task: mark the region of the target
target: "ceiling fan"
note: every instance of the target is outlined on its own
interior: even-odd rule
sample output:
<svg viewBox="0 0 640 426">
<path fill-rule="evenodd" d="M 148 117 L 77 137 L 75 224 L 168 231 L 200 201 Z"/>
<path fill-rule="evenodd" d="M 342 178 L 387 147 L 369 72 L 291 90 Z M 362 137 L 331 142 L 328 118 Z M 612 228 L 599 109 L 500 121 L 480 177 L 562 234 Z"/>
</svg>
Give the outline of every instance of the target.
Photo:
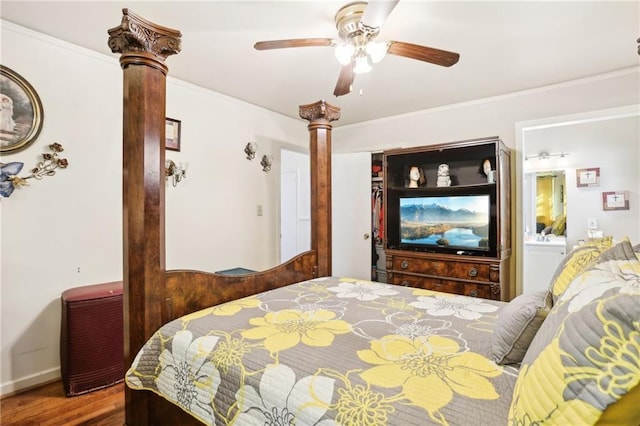
<svg viewBox="0 0 640 426">
<path fill-rule="evenodd" d="M 328 38 L 312 38 L 260 41 L 253 46 L 257 50 L 266 50 L 297 47 L 326 46 L 335 47 L 336 57 L 342 66 L 334 92 L 334 96 L 342 96 L 351 92 L 355 74 L 364 73 L 371 70 L 371 63 L 376 63 L 382 60 L 387 53 L 448 67 L 458 62 L 460 54 L 429 47 L 403 42 L 396 41 L 376 42 L 377 37 L 384 22 L 400 0 L 370 0 L 369 3 L 362 1 L 350 3 L 340 9 L 335 16 L 335 21 L 338 32 L 338 39 Z"/>
</svg>

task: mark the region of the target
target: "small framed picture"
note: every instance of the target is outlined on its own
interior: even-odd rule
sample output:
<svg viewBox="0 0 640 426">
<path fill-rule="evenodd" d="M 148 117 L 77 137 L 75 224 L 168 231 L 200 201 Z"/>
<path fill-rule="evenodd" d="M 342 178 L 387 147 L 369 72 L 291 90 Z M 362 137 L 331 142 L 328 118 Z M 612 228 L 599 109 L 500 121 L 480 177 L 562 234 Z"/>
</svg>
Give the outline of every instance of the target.
<svg viewBox="0 0 640 426">
<path fill-rule="evenodd" d="M 583 169 L 577 169 L 576 171 L 577 187 L 592 187 L 599 186 L 600 182 L 600 168 L 585 168 Z"/>
<path fill-rule="evenodd" d="M 165 141 L 165 149 L 175 151 L 180 151 L 181 143 L 181 122 L 182 121 L 170 118 L 166 118 Z"/>
<path fill-rule="evenodd" d="M 629 191 L 612 191 L 610 192 L 602 192 L 603 210 L 629 210 Z"/>
</svg>

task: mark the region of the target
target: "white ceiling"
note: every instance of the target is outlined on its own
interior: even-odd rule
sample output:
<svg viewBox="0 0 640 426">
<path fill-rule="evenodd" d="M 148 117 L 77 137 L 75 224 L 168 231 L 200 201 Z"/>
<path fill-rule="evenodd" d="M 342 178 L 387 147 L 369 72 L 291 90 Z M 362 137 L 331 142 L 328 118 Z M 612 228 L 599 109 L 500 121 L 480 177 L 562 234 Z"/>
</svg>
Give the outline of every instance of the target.
<svg viewBox="0 0 640 426">
<path fill-rule="evenodd" d="M 120 24 L 124 7 L 150 21 L 182 32 L 182 52 L 167 59 L 170 76 L 297 118 L 299 105 L 323 99 L 342 108 L 342 116 L 337 126 L 520 91 L 640 65 L 637 40 L 640 35 L 640 2 L 636 1 L 536 1 L 532 2 L 436 1 L 401 0 L 387 20 L 378 39 L 403 41 L 460 53 L 460 61 L 450 69 L 389 54 L 371 73 L 356 76 L 352 94 L 337 98 L 332 95 L 340 68 L 330 47 L 312 47 L 259 51 L 252 49 L 255 41 L 292 38 L 337 37 L 333 15 L 349 1 L 80 1 L 1 1 L 0 13 L 2 19 L 114 57 L 107 46 L 107 30 Z"/>
</svg>

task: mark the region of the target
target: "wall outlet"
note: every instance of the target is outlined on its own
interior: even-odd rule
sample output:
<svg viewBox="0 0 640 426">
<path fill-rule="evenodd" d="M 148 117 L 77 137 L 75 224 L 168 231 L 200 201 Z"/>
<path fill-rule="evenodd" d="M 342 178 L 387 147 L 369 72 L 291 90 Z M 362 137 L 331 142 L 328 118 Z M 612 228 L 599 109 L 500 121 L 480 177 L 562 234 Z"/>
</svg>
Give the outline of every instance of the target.
<svg viewBox="0 0 640 426">
<path fill-rule="evenodd" d="M 261 205 L 257 205 L 257 216 L 263 216 L 263 206 Z"/>
<path fill-rule="evenodd" d="M 587 222 L 588 229 L 596 229 L 598 228 L 597 219 L 595 218 L 589 218 L 588 217 Z"/>
</svg>

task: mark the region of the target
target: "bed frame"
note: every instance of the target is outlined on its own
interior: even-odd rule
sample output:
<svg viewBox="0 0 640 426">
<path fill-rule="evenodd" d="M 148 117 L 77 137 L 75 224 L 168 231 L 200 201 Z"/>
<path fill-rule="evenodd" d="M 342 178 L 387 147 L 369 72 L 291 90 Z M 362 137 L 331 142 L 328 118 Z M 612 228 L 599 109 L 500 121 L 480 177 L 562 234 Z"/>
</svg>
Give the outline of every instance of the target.
<svg viewBox="0 0 640 426">
<path fill-rule="evenodd" d="M 123 85 L 123 221 L 125 364 L 127 369 L 142 346 L 160 326 L 175 318 L 206 307 L 296 282 L 331 274 L 331 122 L 340 119 L 340 109 L 323 101 L 299 106 L 299 116 L 309 122 L 311 171 L 311 250 L 267 271 L 245 275 L 218 275 L 201 271 L 179 270 L 167 271 L 165 267 L 165 124 L 167 57 L 181 50 L 181 32 L 157 25 L 124 9 L 121 25 L 109 30 L 109 46 L 114 53 L 119 53 L 124 76 Z M 197 420 L 164 399 L 148 391 L 135 391 L 125 388 L 125 421 L 127 425 L 179 424 L 200 424 Z"/>
</svg>

